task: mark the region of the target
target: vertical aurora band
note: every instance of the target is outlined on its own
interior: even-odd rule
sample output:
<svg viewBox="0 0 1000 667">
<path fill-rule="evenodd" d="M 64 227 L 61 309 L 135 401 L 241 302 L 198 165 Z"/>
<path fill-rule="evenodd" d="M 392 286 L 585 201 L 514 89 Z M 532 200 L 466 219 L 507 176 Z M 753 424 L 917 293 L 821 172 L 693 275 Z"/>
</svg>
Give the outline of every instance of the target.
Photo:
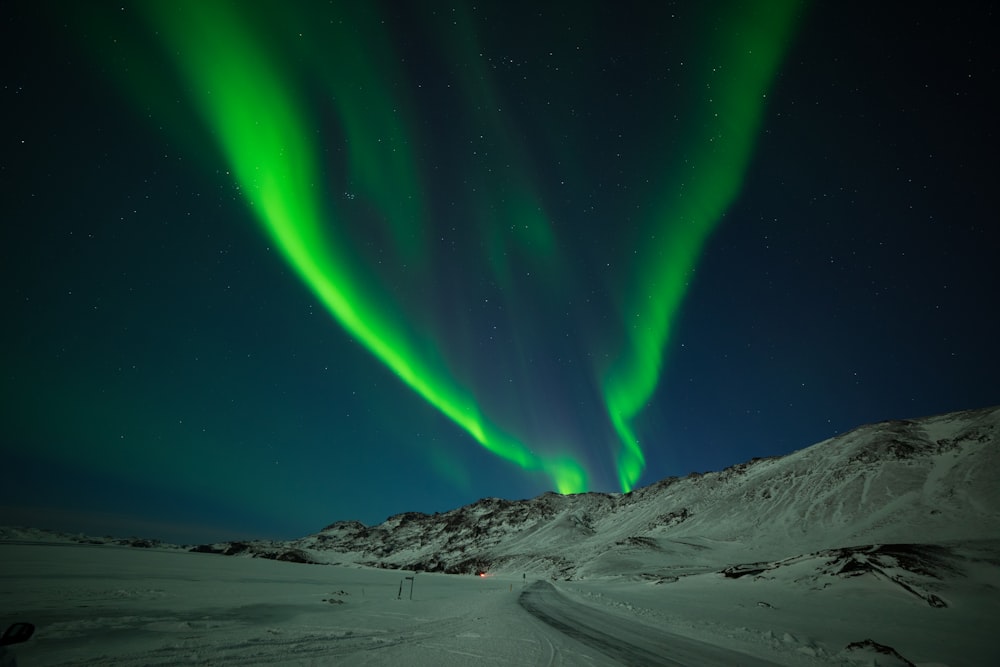
<svg viewBox="0 0 1000 667">
<path fill-rule="evenodd" d="M 280 68 L 280 59 L 265 49 L 266 42 L 249 27 L 235 5 L 222 1 L 181 0 L 177 2 L 153 2 L 148 5 L 152 20 L 193 92 L 195 105 L 214 135 L 254 213 L 291 266 L 338 322 L 400 379 L 492 453 L 523 468 L 546 473 L 561 494 L 587 490 L 586 470 L 570 456 L 542 456 L 486 421 L 475 402 L 447 373 L 436 368 L 424 346 L 419 346 L 393 316 L 390 309 L 378 306 L 351 272 L 349 260 L 338 247 L 317 186 L 322 177 L 307 128 L 309 119 L 290 83 L 296 77 Z M 376 188 L 378 166 L 368 159 L 353 154 L 346 169 L 353 169 L 352 176 L 371 189 Z M 347 132 L 366 133 L 363 115 L 359 109 L 347 117 Z M 356 51 L 351 66 L 333 62 L 347 73 L 364 62 L 364 54 Z"/>
<path fill-rule="evenodd" d="M 703 99 L 697 101 L 694 116 L 700 120 L 678 152 L 690 161 L 685 165 L 669 163 L 675 173 L 666 175 L 667 195 L 659 204 L 650 228 L 654 230 L 639 260 L 633 286 L 620 304 L 628 343 L 623 353 L 602 380 L 603 393 L 610 419 L 622 443 L 616 463 L 623 492 L 633 489 L 645 466 L 645 457 L 630 422 L 641 412 L 656 388 L 664 366 L 664 353 L 692 272 L 706 242 L 738 194 L 761 123 L 768 89 L 791 37 L 794 21 L 801 4 L 798 0 L 775 0 L 756 3 L 731 3 L 731 11 L 720 19 L 714 42 L 704 45 L 708 57 L 695 64 L 704 70 L 697 75 L 706 82 Z"/>
</svg>

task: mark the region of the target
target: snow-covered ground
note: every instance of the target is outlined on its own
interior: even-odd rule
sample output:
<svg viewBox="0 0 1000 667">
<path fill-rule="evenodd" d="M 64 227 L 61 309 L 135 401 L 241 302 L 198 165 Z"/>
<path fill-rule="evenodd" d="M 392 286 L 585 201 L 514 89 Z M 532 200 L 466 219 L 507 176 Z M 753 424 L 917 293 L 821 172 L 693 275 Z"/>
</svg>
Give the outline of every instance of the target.
<svg viewBox="0 0 1000 667">
<path fill-rule="evenodd" d="M 721 471 L 667 479 L 627 494 L 544 495 L 521 502 L 490 498 L 441 514 L 402 513 L 374 527 L 343 520 L 300 540 L 199 544 L 197 553 L 150 540 L 97 538 L 0 527 L 0 623 L 27 621 L 38 625 L 37 636 L 15 648 L 22 667 L 62 664 L 139 665 L 194 664 L 495 665 L 855 665 L 1000 666 L 1000 407 L 868 425 L 783 457 L 753 460 Z"/>
<path fill-rule="evenodd" d="M 413 582 L 413 600 L 409 599 L 412 572 L 310 565 L 172 551 L 111 547 L 15 545 L 0 545 L 4 623 L 23 618 L 39 626 L 34 639 L 16 648 L 19 665 L 71 665 L 251 664 L 464 665 L 481 658 L 495 664 L 609 664 L 589 661 L 575 646 L 519 609 L 512 579 L 417 574 Z"/>
<path fill-rule="evenodd" d="M 512 572 L 480 577 L 326 565 L 312 565 L 161 549 L 0 542 L 0 622 L 31 621 L 39 627 L 33 639 L 14 648 L 19 665 L 313 665 L 602 665 L 637 664 L 646 650 L 662 659 L 658 664 L 903 664 L 870 648 L 845 651 L 847 644 L 868 639 L 890 646 L 917 665 L 1000 665 L 996 621 L 1000 616 L 1000 576 L 992 545 L 959 545 L 943 559 L 956 564 L 953 576 L 928 580 L 947 607 L 936 607 L 884 576 L 867 572 L 845 578 L 828 573 L 831 554 L 760 565 L 726 576 L 716 571 L 664 579 L 608 576 L 553 582 L 558 598 L 534 600 L 580 625 L 575 633 L 544 623 L 519 602 L 535 578 Z M 912 575 L 906 581 L 919 592 L 927 582 L 915 581 Z M 886 565 L 893 555 L 865 555 Z M 675 636 L 691 640 L 680 646 Z"/>
</svg>

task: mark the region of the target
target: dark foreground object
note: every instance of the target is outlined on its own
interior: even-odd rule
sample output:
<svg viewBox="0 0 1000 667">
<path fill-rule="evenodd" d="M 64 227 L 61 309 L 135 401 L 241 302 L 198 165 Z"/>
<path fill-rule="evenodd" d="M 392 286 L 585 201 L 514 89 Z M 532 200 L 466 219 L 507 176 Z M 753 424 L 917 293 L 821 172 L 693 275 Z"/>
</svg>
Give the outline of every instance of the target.
<svg viewBox="0 0 1000 667">
<path fill-rule="evenodd" d="M 21 643 L 26 641 L 33 635 L 35 628 L 34 624 L 23 622 L 18 622 L 9 626 L 0 637 L 0 646 L 4 646 L 12 644 Z"/>
</svg>

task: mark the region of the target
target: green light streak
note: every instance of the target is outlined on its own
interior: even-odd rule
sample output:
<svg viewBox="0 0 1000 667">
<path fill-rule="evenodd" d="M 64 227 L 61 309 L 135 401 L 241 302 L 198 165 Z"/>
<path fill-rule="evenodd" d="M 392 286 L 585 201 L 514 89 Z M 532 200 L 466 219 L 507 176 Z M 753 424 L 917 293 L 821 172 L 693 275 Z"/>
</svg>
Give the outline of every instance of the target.
<svg viewBox="0 0 1000 667">
<path fill-rule="evenodd" d="M 452 5 L 448 30 L 438 32 L 437 40 L 446 54 L 446 62 L 464 64 L 454 73 L 467 100 L 466 106 L 474 120 L 470 125 L 470 134 L 478 135 L 493 154 L 492 164 L 505 166 L 491 170 L 480 183 L 482 199 L 475 203 L 474 209 L 485 244 L 489 265 L 504 291 L 514 291 L 515 274 L 528 268 L 554 282 L 557 274 L 566 268 L 541 198 L 534 184 L 532 162 L 528 148 L 524 143 L 522 129 L 517 126 L 513 114 L 502 109 L 517 101 L 503 98 L 483 55 L 485 49 L 479 32 L 482 27 L 463 3 Z"/>
<path fill-rule="evenodd" d="M 390 82 L 401 78 L 391 68 L 385 55 L 393 52 L 392 46 L 386 38 L 384 26 L 373 10 L 374 2 L 340 3 L 337 10 L 341 20 L 311 40 L 306 40 L 302 61 L 315 67 L 314 75 L 325 85 L 328 98 L 335 107 L 344 137 L 347 156 L 346 172 L 350 192 L 378 212 L 390 228 L 395 252 L 410 262 L 421 262 L 425 255 L 422 188 L 417 177 L 417 161 L 407 137 L 411 133 L 402 120 L 407 106 L 401 96 L 392 94 Z M 316 59 L 315 53 L 324 53 L 322 58 Z"/>
<path fill-rule="evenodd" d="M 219 1 L 186 0 L 148 4 L 152 16 L 192 93 L 196 106 L 215 136 L 253 211 L 290 265 L 339 323 L 400 379 L 492 453 L 523 468 L 547 473 L 560 493 L 582 492 L 588 487 L 585 469 L 571 458 L 541 456 L 485 421 L 475 401 L 445 372 L 438 370 L 396 321 L 391 311 L 367 294 L 335 240 L 319 194 L 321 178 L 308 115 L 288 82 L 296 78 L 280 68 L 279 59 L 266 53 L 233 4 Z M 408 157 L 364 156 L 353 151 L 346 167 L 349 180 L 357 182 L 374 201 L 397 201 L 416 189 L 411 178 L 403 179 L 402 190 L 385 183 L 385 169 L 394 174 L 403 173 Z M 346 133 L 363 146 L 369 144 L 386 123 L 391 137 L 399 134 L 398 126 L 379 113 L 367 115 L 346 96 L 340 107 Z M 347 47 L 352 61 L 328 63 L 334 71 L 365 71 L 365 50 Z M 414 208 L 388 211 L 403 226 L 420 221 L 419 204 Z M 386 103 L 383 90 L 375 98 Z"/>
<path fill-rule="evenodd" d="M 664 351 L 694 268 L 706 242 L 740 189 L 762 118 L 766 93 L 791 35 L 794 19 L 800 4 L 798 0 L 771 0 L 758 3 L 734 4 L 724 26 L 715 31 L 716 43 L 705 45 L 707 54 L 719 54 L 717 61 L 703 63 L 703 77 L 710 84 L 694 115 L 705 122 L 695 129 L 681 153 L 692 157 L 683 174 L 671 175 L 671 196 L 660 203 L 653 226 L 655 231 L 640 258 L 635 284 L 621 310 L 626 322 L 627 349 L 602 382 L 607 411 L 622 444 L 617 460 L 619 479 L 623 492 L 633 489 L 645 466 L 645 457 L 630 423 L 641 411 L 656 389 L 664 364 Z"/>
</svg>

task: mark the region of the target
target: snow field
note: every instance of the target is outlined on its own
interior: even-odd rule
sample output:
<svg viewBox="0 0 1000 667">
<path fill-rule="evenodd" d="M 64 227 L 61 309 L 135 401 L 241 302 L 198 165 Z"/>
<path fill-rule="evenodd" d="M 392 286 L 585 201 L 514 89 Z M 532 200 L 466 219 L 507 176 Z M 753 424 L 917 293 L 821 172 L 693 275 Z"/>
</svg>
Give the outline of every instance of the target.
<svg viewBox="0 0 1000 667">
<path fill-rule="evenodd" d="M 525 613 L 517 604 L 522 578 L 416 574 L 412 602 L 409 598 L 410 572 L 351 567 L 310 565 L 182 552 L 110 547 L 0 544 L 1 581 L 3 624 L 24 619 L 37 625 L 36 636 L 15 651 L 20 667 L 52 665 L 375 665 L 576 665 L 597 667 L 616 664 L 596 651 L 558 633 Z M 402 599 L 397 599 L 402 579 Z"/>
<path fill-rule="evenodd" d="M 429 574 L 348 566 L 311 565 L 180 551 L 98 546 L 0 543 L 0 623 L 27 620 L 39 626 L 35 638 L 15 650 L 21 667 L 41 665 L 391 665 L 616 665 L 615 660 L 531 617 L 518 603 L 519 592 L 535 578 L 509 572 L 485 577 Z M 585 579 L 555 582 L 558 590 L 575 602 L 607 614 L 609 631 L 678 635 L 781 665 L 894 664 L 886 656 L 844 653 L 847 644 L 868 639 L 890 646 L 921 667 L 1000 665 L 994 620 L 1000 617 L 1000 576 L 993 543 L 954 546 L 964 569 L 950 577 L 906 580 L 920 594 L 926 586 L 949 605 L 939 609 L 885 577 L 871 572 L 845 578 L 831 573 L 826 556 L 804 556 L 770 564 L 770 569 L 736 578 L 679 566 L 676 577 L 622 576 L 608 570 Z M 412 601 L 407 576 L 414 576 Z"/>
</svg>

